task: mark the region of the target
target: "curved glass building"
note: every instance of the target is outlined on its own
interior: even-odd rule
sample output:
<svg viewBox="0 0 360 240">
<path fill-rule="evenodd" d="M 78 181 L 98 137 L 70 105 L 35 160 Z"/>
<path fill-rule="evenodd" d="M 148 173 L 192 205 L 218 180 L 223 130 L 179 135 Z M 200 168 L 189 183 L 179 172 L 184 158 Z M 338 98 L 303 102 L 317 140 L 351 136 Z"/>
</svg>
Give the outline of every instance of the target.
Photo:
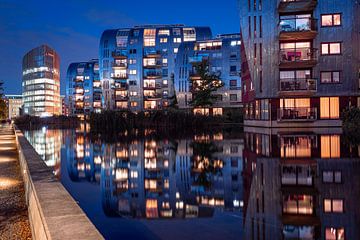
<svg viewBox="0 0 360 240">
<path fill-rule="evenodd" d="M 61 115 L 60 86 L 60 62 L 58 54 L 53 49 L 46 45 L 42 45 L 33 49 L 26 54 L 23 59 L 22 69 L 23 71 L 23 79 L 22 86 L 23 90 L 24 112 L 26 114 L 43 117 L 57 115 Z"/>
</svg>

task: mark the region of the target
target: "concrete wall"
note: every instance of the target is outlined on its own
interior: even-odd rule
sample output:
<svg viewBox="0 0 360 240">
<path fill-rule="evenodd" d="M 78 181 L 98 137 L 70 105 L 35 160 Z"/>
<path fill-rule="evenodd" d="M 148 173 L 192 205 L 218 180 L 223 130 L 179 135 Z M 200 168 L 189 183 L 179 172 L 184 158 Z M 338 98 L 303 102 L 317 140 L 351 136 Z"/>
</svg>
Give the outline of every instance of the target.
<svg viewBox="0 0 360 240">
<path fill-rule="evenodd" d="M 102 236 L 60 182 L 56 180 L 51 170 L 44 162 L 26 139 L 21 131 L 15 130 L 19 154 L 20 164 L 24 180 L 26 200 L 28 206 L 29 216 L 33 238 L 38 239 L 103 239 Z"/>
</svg>

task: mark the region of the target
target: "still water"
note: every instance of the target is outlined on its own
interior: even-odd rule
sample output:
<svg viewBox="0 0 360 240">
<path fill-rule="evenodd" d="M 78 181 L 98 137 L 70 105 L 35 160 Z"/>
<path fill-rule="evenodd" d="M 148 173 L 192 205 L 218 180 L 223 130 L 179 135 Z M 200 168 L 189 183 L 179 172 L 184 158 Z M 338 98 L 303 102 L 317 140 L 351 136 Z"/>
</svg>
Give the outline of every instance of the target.
<svg viewBox="0 0 360 240">
<path fill-rule="evenodd" d="M 337 129 L 314 132 L 304 131 L 292 132 L 284 130 L 277 132 L 252 129 L 238 134 L 231 130 L 202 134 L 189 134 L 185 137 L 174 138 L 145 133 L 145 136 L 132 138 L 126 137 L 110 142 L 92 137 L 83 130 L 53 130 L 44 128 L 40 130 L 28 131 L 24 134 L 47 164 L 106 239 L 281 239 L 360 239 L 360 209 L 359 205 L 360 189 L 360 148 L 341 134 L 341 130 Z"/>
</svg>

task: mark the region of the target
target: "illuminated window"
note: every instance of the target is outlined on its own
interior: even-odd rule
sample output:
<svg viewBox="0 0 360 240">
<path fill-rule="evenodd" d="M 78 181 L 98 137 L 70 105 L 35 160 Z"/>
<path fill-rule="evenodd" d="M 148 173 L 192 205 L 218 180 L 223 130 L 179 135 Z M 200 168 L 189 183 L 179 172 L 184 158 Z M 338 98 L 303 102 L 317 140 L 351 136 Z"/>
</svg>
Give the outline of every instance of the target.
<svg viewBox="0 0 360 240">
<path fill-rule="evenodd" d="M 283 197 L 283 213 L 292 214 L 313 214 L 313 206 L 314 202 L 313 200 L 313 196 L 309 195 L 287 195 Z"/>
<path fill-rule="evenodd" d="M 147 46 L 155 46 L 155 39 L 156 33 L 156 29 L 144 29 L 144 44 L 145 48 Z"/>
<path fill-rule="evenodd" d="M 159 29 L 158 35 L 162 35 L 169 36 L 170 34 L 170 30 L 166 29 L 161 29 L 160 31 Z"/>
<path fill-rule="evenodd" d="M 340 156 L 340 136 L 338 135 L 330 135 L 328 136 L 321 136 L 321 158 L 339 158 Z"/>
<path fill-rule="evenodd" d="M 135 69 L 129 71 L 130 76 L 131 75 L 136 75 L 137 74 L 137 70 L 133 70 Z"/>
<path fill-rule="evenodd" d="M 339 98 L 337 97 L 321 97 L 320 100 L 320 118 L 323 119 L 338 119 L 339 117 Z"/>
<path fill-rule="evenodd" d="M 169 59 L 166 58 L 162 59 L 162 62 L 164 66 L 167 66 L 168 62 L 168 60 Z"/>
<path fill-rule="evenodd" d="M 321 72 L 321 83 L 339 83 L 340 81 L 340 72 L 338 71 L 323 71 L 325 72 Z"/>
<path fill-rule="evenodd" d="M 175 54 L 178 53 L 178 48 L 174 48 L 174 50 L 173 50 Z"/>
<path fill-rule="evenodd" d="M 181 43 L 181 38 L 174 38 L 173 41 L 175 43 Z"/>
<path fill-rule="evenodd" d="M 325 229 L 325 240 L 345 240 L 345 231 L 343 227 L 337 228 L 328 227 L 326 228 Z"/>
<path fill-rule="evenodd" d="M 325 27 L 334 26 L 340 26 L 341 24 L 341 14 L 323 14 L 325 15 L 321 15 L 321 26 Z"/>
<path fill-rule="evenodd" d="M 131 171 L 130 176 L 132 178 L 137 179 L 138 177 L 138 172 L 136 171 Z"/>
<path fill-rule="evenodd" d="M 341 54 L 341 43 L 339 42 L 336 42 L 332 43 L 321 43 L 321 54 L 324 55 L 334 55 Z"/>
<path fill-rule="evenodd" d="M 181 29 L 177 28 L 174 28 L 173 31 L 173 35 L 178 36 L 182 35 L 181 34 Z"/>
<path fill-rule="evenodd" d="M 223 109 L 221 108 L 213 108 L 213 115 L 215 116 L 219 116 L 223 115 Z"/>
<path fill-rule="evenodd" d="M 327 213 L 343 213 L 343 200 L 341 199 L 324 199 L 324 212 Z"/>
<path fill-rule="evenodd" d="M 167 43 L 168 42 L 168 38 L 160 38 L 160 43 Z"/>
<path fill-rule="evenodd" d="M 196 32 L 195 28 L 183 28 L 184 42 L 196 41 Z"/>
</svg>

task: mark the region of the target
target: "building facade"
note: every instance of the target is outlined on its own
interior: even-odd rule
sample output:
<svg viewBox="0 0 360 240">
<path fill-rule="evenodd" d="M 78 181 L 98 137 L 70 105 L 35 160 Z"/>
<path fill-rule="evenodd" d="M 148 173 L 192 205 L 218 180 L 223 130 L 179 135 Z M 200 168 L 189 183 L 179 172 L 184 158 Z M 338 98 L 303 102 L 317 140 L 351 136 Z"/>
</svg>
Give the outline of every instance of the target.
<svg viewBox="0 0 360 240">
<path fill-rule="evenodd" d="M 42 45 L 31 50 L 24 56 L 22 65 L 23 75 L 23 80 L 22 84 L 23 94 L 22 92 L 24 107 L 24 114 L 44 117 L 48 116 L 59 115 L 61 114 L 60 89 L 60 60 L 58 55 L 55 50 L 46 45 Z"/>
<path fill-rule="evenodd" d="M 182 43 L 179 48 L 175 65 L 174 82 L 179 108 L 193 108 L 189 104 L 192 98 L 191 84 L 190 79 L 196 75 L 196 64 L 206 61 L 210 72 L 219 74 L 220 79 L 224 85 L 223 87 L 217 90 L 214 94 L 217 97 L 213 107 L 219 114 L 222 113 L 222 108 L 237 108 L 241 106 L 241 85 L 240 70 L 241 66 L 240 59 L 240 34 L 223 34 L 225 35 L 220 35 L 213 39 L 206 40 L 202 40 L 194 42 Z"/>
<path fill-rule="evenodd" d="M 22 95 L 5 95 L 5 100 L 7 104 L 8 110 L 8 117 L 9 119 L 13 119 L 21 115 L 21 110 L 23 106 L 23 100 Z"/>
<path fill-rule="evenodd" d="M 82 118 L 92 112 L 96 112 L 97 113 L 101 112 L 102 106 L 101 102 L 102 98 L 101 84 L 99 76 L 99 65 L 97 59 L 94 59 L 87 62 L 71 63 L 68 68 L 67 72 L 66 93 L 65 101 L 69 111 L 69 115 L 76 115 Z"/>
<path fill-rule="evenodd" d="M 341 110 L 349 106 L 357 106 L 359 91 L 360 47 L 360 7 L 358 1 L 354 0 L 345 1 L 333 0 L 329 1 L 321 0 L 306 0 L 302 1 L 278 0 L 263 1 L 259 0 L 239 0 L 239 6 L 241 18 L 242 54 L 242 64 L 243 100 L 245 108 L 245 124 L 255 126 L 278 127 L 309 126 L 341 126 L 340 120 Z"/>
<path fill-rule="evenodd" d="M 173 83 L 176 53 L 177 54 L 181 42 L 194 42 L 198 40 L 203 40 L 211 38 L 212 34 L 210 28 L 206 27 L 187 27 L 183 25 L 147 25 L 124 29 L 107 30 L 102 34 L 99 53 L 100 77 L 102 84 L 103 94 L 104 98 L 103 103 L 105 109 L 111 109 L 115 110 L 126 109 L 133 111 L 138 111 L 156 109 L 161 109 L 170 105 L 174 97 L 175 92 Z"/>
</svg>

